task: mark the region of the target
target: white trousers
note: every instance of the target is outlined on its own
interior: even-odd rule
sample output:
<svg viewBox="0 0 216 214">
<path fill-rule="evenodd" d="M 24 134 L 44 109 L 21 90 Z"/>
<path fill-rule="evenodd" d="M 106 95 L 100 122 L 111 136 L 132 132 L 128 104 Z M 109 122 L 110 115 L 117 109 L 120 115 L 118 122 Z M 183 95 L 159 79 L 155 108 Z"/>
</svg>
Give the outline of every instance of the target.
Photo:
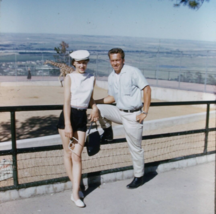
<svg viewBox="0 0 216 214">
<path fill-rule="evenodd" d="M 136 116 L 141 113 L 138 111 L 131 113 L 124 112 L 119 110 L 116 106 L 110 105 L 100 104 L 102 105 L 97 105 L 97 106 L 100 111 L 100 116 L 99 121 L 102 128 L 107 128 L 111 126 L 111 122 L 114 122 L 119 124 L 123 124 L 124 129 L 126 138 L 132 158 L 134 171 L 134 175 L 135 177 L 139 177 L 143 176 L 144 172 L 144 151 L 141 145 L 142 141 L 143 124 L 141 124 L 136 121 Z"/>
</svg>

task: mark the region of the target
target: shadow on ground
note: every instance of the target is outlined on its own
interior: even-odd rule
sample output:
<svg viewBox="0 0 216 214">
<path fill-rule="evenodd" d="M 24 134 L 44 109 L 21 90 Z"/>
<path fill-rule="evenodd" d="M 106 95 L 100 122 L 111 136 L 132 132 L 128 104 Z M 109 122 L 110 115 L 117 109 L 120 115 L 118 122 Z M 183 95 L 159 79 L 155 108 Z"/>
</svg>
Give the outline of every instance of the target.
<svg viewBox="0 0 216 214">
<path fill-rule="evenodd" d="M 85 188 L 82 181 L 81 182 L 81 189 L 83 192 L 85 197 L 90 194 L 101 185 L 101 176 L 96 176 L 100 174 L 100 172 L 96 172 L 94 173 L 89 173 L 87 176 L 88 183 L 88 187 L 86 190 Z M 158 174 L 156 171 L 151 171 L 153 172 L 148 172 L 144 174 L 144 183 L 143 185 L 148 182 L 155 178 Z M 132 182 L 132 179 L 131 180 Z"/>
<path fill-rule="evenodd" d="M 20 121 L 16 120 L 16 134 L 17 140 L 22 139 L 32 138 L 46 136 L 51 135 L 58 134 L 58 131 L 56 126 L 58 122 L 58 117 L 53 115 L 48 115 L 50 116 L 46 116 L 40 117 L 38 116 L 29 118 L 23 122 L 18 122 Z M 10 141 L 11 139 L 11 124 L 8 120 L 8 122 L 1 122 L 0 125 L 0 142 L 6 141 Z"/>
<path fill-rule="evenodd" d="M 148 182 L 158 175 L 158 173 L 156 171 L 152 171 L 152 172 L 145 173 L 144 176 L 144 184 Z"/>
<path fill-rule="evenodd" d="M 31 117 L 26 120 L 23 122 L 16 120 L 16 138 L 17 140 L 21 139 L 25 139 L 39 137 L 53 135 L 58 134 L 57 124 L 58 122 L 59 117 L 54 115 L 47 115 L 49 116 L 44 116 L 40 117 L 40 116 Z M 6 121 L 8 122 L 1 122 L 0 125 L 0 144 L 1 142 L 10 141 L 11 139 L 11 125 L 10 121 Z M 88 122 L 87 127 L 91 126 Z M 88 113 L 87 118 L 89 115 Z"/>
</svg>

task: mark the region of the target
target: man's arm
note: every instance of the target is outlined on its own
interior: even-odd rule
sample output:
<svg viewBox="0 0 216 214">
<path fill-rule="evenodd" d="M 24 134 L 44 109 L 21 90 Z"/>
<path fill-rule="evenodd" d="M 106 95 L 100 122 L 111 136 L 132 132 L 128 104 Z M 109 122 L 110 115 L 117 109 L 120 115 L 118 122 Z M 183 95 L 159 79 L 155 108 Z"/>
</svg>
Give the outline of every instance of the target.
<svg viewBox="0 0 216 214">
<path fill-rule="evenodd" d="M 143 110 L 144 112 L 148 113 L 149 108 L 151 101 L 151 89 L 149 85 L 147 86 L 143 89 L 143 99 L 144 103 Z"/>
<path fill-rule="evenodd" d="M 91 97 L 89 105 L 92 109 L 91 113 L 90 114 L 89 118 L 91 122 L 94 121 L 94 122 L 98 120 L 99 116 L 99 111 L 96 104 L 95 100 L 93 99 L 93 95 L 92 93 L 92 97 Z"/>
<path fill-rule="evenodd" d="M 96 102 L 93 98 L 93 94 L 94 90 L 93 90 L 89 104 L 89 105 L 92 109 L 91 113 L 90 114 L 89 119 L 92 121 L 90 122 L 94 121 L 97 121 L 99 117 L 99 111 L 97 107 Z M 94 81 L 94 87 L 95 89 L 95 84 L 96 78 Z"/>
<path fill-rule="evenodd" d="M 95 100 L 96 104 L 110 104 L 114 102 L 115 102 L 115 100 L 113 96 L 109 95 L 107 97 L 97 100 Z"/>
<path fill-rule="evenodd" d="M 151 89 L 149 85 L 147 85 L 143 90 L 143 97 L 144 105 L 142 111 L 146 112 L 144 113 L 139 114 L 141 115 L 137 115 L 137 117 L 136 118 L 139 123 L 143 123 L 142 122 L 147 116 L 149 108 L 151 101 Z"/>
</svg>

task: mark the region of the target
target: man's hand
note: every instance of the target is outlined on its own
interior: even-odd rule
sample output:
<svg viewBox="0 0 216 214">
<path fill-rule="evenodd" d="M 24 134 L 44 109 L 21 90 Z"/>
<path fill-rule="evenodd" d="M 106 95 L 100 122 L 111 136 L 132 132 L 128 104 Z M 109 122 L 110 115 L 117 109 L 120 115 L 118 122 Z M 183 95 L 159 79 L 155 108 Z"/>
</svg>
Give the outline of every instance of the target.
<svg viewBox="0 0 216 214">
<path fill-rule="evenodd" d="M 142 113 L 136 116 L 136 121 L 140 123 L 142 123 L 147 116 L 147 114 L 144 114 Z"/>
<path fill-rule="evenodd" d="M 99 113 L 100 115 L 98 108 L 94 107 L 96 108 L 93 108 L 88 119 L 90 119 L 91 122 L 96 122 L 99 118 Z"/>
<path fill-rule="evenodd" d="M 65 134 L 65 136 L 71 139 L 73 136 L 73 131 L 71 125 L 66 125 L 64 130 Z"/>
</svg>

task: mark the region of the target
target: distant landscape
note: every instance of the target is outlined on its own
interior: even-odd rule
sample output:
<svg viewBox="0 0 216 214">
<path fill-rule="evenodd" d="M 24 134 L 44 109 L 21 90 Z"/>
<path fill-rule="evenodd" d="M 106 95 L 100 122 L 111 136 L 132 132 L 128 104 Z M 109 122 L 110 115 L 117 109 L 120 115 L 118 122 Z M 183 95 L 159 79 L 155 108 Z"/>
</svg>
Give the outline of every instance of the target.
<svg viewBox="0 0 216 214">
<path fill-rule="evenodd" d="M 110 67 L 107 54 L 108 50 L 114 47 L 121 47 L 126 53 L 126 58 L 125 63 L 140 68 L 147 78 L 155 79 L 172 80 L 187 82 L 205 83 L 212 85 L 216 84 L 216 43 L 212 42 L 185 40 L 158 39 L 127 37 L 97 36 L 75 35 L 47 34 L 0 34 L 1 38 L 0 45 L 0 76 L 26 76 L 28 68 L 30 68 L 33 76 L 38 75 L 55 76 L 59 75 L 59 71 L 56 67 L 43 65 L 45 60 L 51 60 L 56 61 L 54 47 L 58 47 L 61 42 L 64 41 L 69 44 L 68 52 L 79 49 L 85 49 L 89 50 L 91 54 L 90 63 L 88 67 L 90 72 L 94 73 L 98 76 L 108 76 L 112 69 Z"/>
</svg>

